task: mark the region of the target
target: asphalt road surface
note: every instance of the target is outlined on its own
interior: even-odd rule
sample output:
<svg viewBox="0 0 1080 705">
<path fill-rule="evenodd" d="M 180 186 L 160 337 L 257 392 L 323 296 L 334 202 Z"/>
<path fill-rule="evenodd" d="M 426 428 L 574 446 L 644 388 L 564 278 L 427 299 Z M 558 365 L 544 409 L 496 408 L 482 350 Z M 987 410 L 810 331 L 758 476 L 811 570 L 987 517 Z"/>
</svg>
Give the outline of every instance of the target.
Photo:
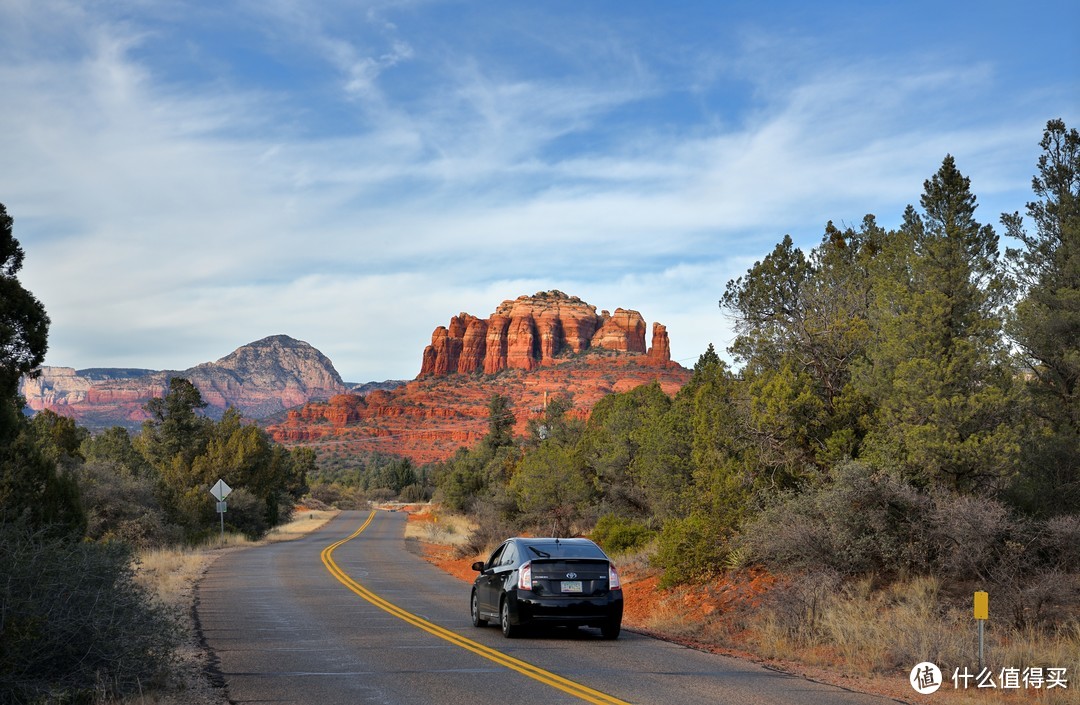
<svg viewBox="0 0 1080 705">
<path fill-rule="evenodd" d="M 218 559 L 198 586 L 197 612 L 204 638 L 214 654 L 230 700 L 235 703 L 309 703 L 313 705 L 356 705 L 360 703 L 463 705 L 521 703 L 618 703 L 769 705 L 886 705 L 894 701 L 812 682 L 736 659 L 709 654 L 625 631 L 616 641 L 602 641 L 598 629 L 552 630 L 508 641 L 496 627 L 473 628 L 468 613 L 469 587 L 406 550 L 404 513 L 380 512 L 344 512 L 321 529 L 301 539 L 243 550 Z"/>
</svg>

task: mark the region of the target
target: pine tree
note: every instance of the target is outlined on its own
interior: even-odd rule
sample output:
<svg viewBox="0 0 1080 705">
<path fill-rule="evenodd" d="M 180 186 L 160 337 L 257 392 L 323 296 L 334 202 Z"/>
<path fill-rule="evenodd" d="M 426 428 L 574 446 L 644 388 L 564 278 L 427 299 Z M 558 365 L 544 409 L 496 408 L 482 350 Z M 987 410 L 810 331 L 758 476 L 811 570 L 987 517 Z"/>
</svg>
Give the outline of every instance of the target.
<svg viewBox="0 0 1080 705">
<path fill-rule="evenodd" d="M 998 259 L 998 238 L 992 227 L 975 221 L 976 200 L 970 189 L 970 180 L 957 170 L 953 156 L 946 156 L 939 171 L 924 183 L 921 214 L 909 205 L 900 232 L 888 239 L 874 275 L 874 301 L 871 308 L 872 343 L 859 385 L 875 410 L 865 442 L 866 457 L 921 484 L 972 490 L 988 484 L 996 487 L 1015 470 L 1018 436 L 1013 419 L 1014 389 L 1001 338 L 1001 309 L 1006 291 Z"/>
<path fill-rule="evenodd" d="M 1037 199 L 1027 204 L 1027 213 L 1036 226 L 1034 232 L 1027 231 L 1018 212 L 1001 216 L 1009 235 L 1022 243 L 1023 247 L 1006 251 L 1021 298 L 1009 320 L 1007 330 L 1018 349 L 1027 375 L 1027 389 L 1035 423 L 1025 447 L 1023 468 L 1025 472 L 1017 488 L 1021 501 L 1031 509 L 1049 513 L 1072 511 L 1080 504 L 1080 321 L 1080 135 L 1075 128 L 1068 130 L 1062 120 L 1049 120 L 1040 144 L 1044 152 L 1038 159 L 1038 174 L 1033 177 L 1033 190 Z"/>
</svg>

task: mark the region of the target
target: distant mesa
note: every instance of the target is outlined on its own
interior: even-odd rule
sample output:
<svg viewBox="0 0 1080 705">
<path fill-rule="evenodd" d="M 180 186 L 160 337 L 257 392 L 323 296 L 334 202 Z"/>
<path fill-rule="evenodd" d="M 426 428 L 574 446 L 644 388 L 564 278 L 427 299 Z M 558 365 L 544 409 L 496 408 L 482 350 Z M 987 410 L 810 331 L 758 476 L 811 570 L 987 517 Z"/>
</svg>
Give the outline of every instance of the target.
<svg viewBox="0 0 1080 705">
<path fill-rule="evenodd" d="M 65 367 L 42 367 L 40 377 L 23 379 L 19 389 L 34 412 L 47 409 L 73 418 L 91 430 L 118 425 L 136 429 L 147 416 L 143 408 L 150 399 L 166 395 L 170 378 L 184 377 L 195 385 L 208 405 L 206 413 L 217 418 L 231 405 L 250 419 L 261 419 L 295 406 L 345 393 L 348 389 L 328 358 L 308 343 L 283 335 L 276 335 L 242 346 L 223 358 L 181 371 L 162 371 L 120 368 L 96 368 L 81 370 Z"/>
<path fill-rule="evenodd" d="M 424 349 L 419 376 L 443 376 L 451 374 L 495 374 L 508 369 L 533 370 L 539 367 L 554 364 L 560 356 L 602 350 L 643 355 L 645 363 L 660 366 L 670 365 L 670 347 L 666 326 L 654 322 L 651 345 L 646 347 L 646 324 L 639 311 L 617 308 L 613 314 L 606 310 L 597 313 L 596 307 L 556 289 L 502 302 L 488 318 L 480 318 L 464 312 L 451 318 L 448 325 L 435 328 L 429 345 Z"/>
</svg>

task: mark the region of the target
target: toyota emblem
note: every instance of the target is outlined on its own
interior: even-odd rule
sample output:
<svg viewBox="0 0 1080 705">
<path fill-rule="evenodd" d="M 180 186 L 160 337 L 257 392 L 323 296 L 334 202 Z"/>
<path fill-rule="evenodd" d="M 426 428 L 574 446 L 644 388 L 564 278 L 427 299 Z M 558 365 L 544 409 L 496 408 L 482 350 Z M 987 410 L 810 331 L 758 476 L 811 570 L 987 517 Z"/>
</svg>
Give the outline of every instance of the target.
<svg viewBox="0 0 1080 705">
<path fill-rule="evenodd" d="M 570 572 L 566 574 L 566 578 L 571 579 L 575 579 L 578 575 L 574 572 Z"/>
</svg>

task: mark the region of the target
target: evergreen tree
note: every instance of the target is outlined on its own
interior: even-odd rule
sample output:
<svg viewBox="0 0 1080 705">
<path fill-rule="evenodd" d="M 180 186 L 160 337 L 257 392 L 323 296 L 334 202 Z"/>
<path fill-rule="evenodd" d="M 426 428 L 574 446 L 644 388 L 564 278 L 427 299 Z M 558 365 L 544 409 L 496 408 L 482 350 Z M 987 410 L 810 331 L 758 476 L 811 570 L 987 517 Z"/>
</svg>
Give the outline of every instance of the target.
<svg viewBox="0 0 1080 705">
<path fill-rule="evenodd" d="M 560 537 L 574 535 L 573 527 L 580 523 L 591 496 L 590 488 L 570 448 L 557 444 L 544 444 L 526 453 L 519 463 L 509 485 L 522 518 L 530 528 L 540 534 Z"/>
<path fill-rule="evenodd" d="M 610 511 L 625 517 L 649 517 L 652 512 L 645 488 L 645 478 L 655 475 L 655 469 L 642 467 L 642 463 L 656 458 L 642 454 L 644 435 L 655 426 L 671 406 L 671 399 L 663 392 L 658 383 L 654 382 L 619 394 L 612 394 L 602 399 L 594 406 L 577 449 L 578 456 L 588 471 L 598 495 Z"/>
<path fill-rule="evenodd" d="M 195 457 L 203 452 L 209 439 L 212 421 L 198 413 L 207 406 L 198 389 L 189 380 L 179 377 L 169 379 L 169 391 L 165 396 L 151 399 L 143 408 L 152 416 L 145 422 L 138 440 L 141 452 L 157 467 L 163 471 L 173 466 L 178 458 L 180 466 L 189 469 Z"/>
<path fill-rule="evenodd" d="M 488 408 L 489 415 L 488 428 L 488 433 L 483 441 L 484 445 L 492 451 L 502 447 L 508 447 L 514 445 L 513 430 L 516 419 L 513 413 L 510 399 L 504 395 L 494 394 L 489 401 Z"/>
<path fill-rule="evenodd" d="M 947 156 L 938 172 L 924 183 L 921 214 L 909 205 L 900 233 L 888 240 L 875 272 L 870 359 L 859 384 L 875 410 L 865 442 L 865 456 L 882 466 L 897 468 L 904 476 L 920 484 L 942 485 L 961 490 L 999 486 L 1015 470 L 1019 436 L 1015 426 L 1013 376 L 1001 338 L 1001 310 L 1006 292 L 998 258 L 998 238 L 992 227 L 975 221 L 976 200 L 970 189 L 970 180 L 957 170 L 953 157 Z"/>
<path fill-rule="evenodd" d="M 1040 143 L 1042 151 L 1032 186 L 1037 199 L 1027 204 L 1027 213 L 1036 226 L 1033 232 L 1027 231 L 1018 212 L 1001 216 L 1009 235 L 1019 241 L 1023 247 L 1006 251 L 1021 298 L 1009 320 L 1007 330 L 1018 349 L 1028 378 L 1027 386 L 1034 423 L 1024 449 L 1024 474 L 1017 488 L 1022 500 L 1029 508 L 1050 513 L 1073 511 L 1080 505 L 1080 331 L 1080 135 L 1075 128 L 1068 130 L 1062 120 L 1049 120 Z"/>
<path fill-rule="evenodd" d="M 26 375 L 34 375 L 46 356 L 49 321 L 44 306 L 16 279 L 24 261 L 24 253 L 13 233 L 13 220 L 0 203 L 0 521 L 28 520 L 33 526 L 50 525 L 55 532 L 81 535 L 86 522 L 79 500 L 76 482 L 69 472 L 58 472 L 55 461 L 42 454 L 35 434 L 22 413 L 24 401 L 18 393 L 19 380 Z"/>
<path fill-rule="evenodd" d="M 44 409 L 36 414 L 30 421 L 30 427 L 38 446 L 49 460 L 65 468 L 70 468 L 85 461 L 81 448 L 83 443 L 90 435 L 87 430 L 77 425 L 73 419 L 61 416 L 48 409 Z"/>
<path fill-rule="evenodd" d="M 193 466 L 196 458 L 203 454 L 210 440 L 214 425 L 212 421 L 196 412 L 207 406 L 198 390 L 190 381 L 176 376 L 170 380 L 169 391 L 164 397 L 151 399 L 143 408 L 152 416 L 145 422 L 135 444 L 138 449 L 150 462 L 160 476 L 162 492 L 162 504 L 168 513 L 171 522 L 183 526 L 191 532 L 211 525 L 214 514 L 205 478 L 196 475 Z"/>
<path fill-rule="evenodd" d="M 474 509 L 480 500 L 487 500 L 505 490 L 520 458 L 520 451 L 515 442 L 513 432 L 516 419 L 512 411 L 510 399 L 504 395 L 494 394 L 489 401 L 488 408 L 489 413 L 488 432 L 482 441 L 473 449 L 462 448 L 449 460 L 436 466 L 435 478 L 443 499 L 447 507 L 455 511 L 469 511 Z"/>
<path fill-rule="evenodd" d="M 529 446 L 534 447 L 542 443 L 554 443 L 566 446 L 572 446 L 579 440 L 584 428 L 584 423 L 578 418 L 571 416 L 569 412 L 573 409 L 572 399 L 568 395 L 559 394 L 547 401 L 541 417 L 529 419 L 526 426 L 528 435 L 526 442 Z"/>
<path fill-rule="evenodd" d="M 115 426 L 95 436 L 90 436 L 84 439 L 80 451 L 83 457 L 89 462 L 109 463 L 124 468 L 128 474 L 141 477 L 157 477 L 157 473 L 142 454 L 136 449 L 129 433 L 124 427 Z"/>
<path fill-rule="evenodd" d="M 871 299 L 873 263 L 888 236 L 868 214 L 859 229 L 840 230 L 829 221 L 821 243 L 806 257 L 787 235 L 764 260 L 755 264 L 744 276 L 729 283 L 721 304 L 734 315 L 737 336 L 729 350 L 743 365 L 741 376 L 748 388 L 748 400 L 736 420 L 758 447 L 760 461 L 776 479 L 797 480 L 813 467 L 819 469 L 836 458 L 856 455 L 861 435 L 857 421 L 865 405 L 850 384 L 853 367 L 864 358 L 869 338 L 869 307 Z"/>
<path fill-rule="evenodd" d="M 0 203 L 0 399 L 6 404 L 17 399 L 19 380 L 25 375 L 32 375 L 43 362 L 47 348 L 49 320 L 44 307 L 17 279 L 17 274 L 21 270 L 25 256 L 20 244 L 13 234 L 13 219 Z M 15 429 L 15 419 L 6 417 L 1 420 L 0 431 L 10 435 Z"/>
</svg>

